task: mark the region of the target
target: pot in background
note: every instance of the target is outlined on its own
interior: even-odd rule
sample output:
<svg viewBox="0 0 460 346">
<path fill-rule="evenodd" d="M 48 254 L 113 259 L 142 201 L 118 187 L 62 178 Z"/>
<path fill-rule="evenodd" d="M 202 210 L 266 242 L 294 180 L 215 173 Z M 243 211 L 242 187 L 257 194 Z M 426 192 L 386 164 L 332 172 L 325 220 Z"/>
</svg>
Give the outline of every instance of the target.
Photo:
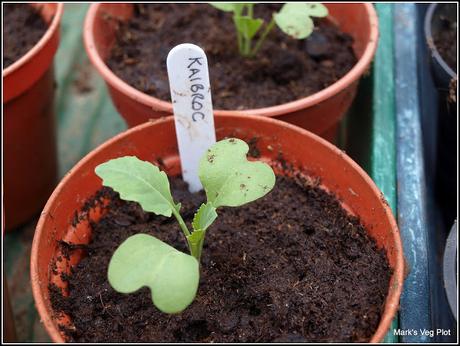
<svg viewBox="0 0 460 346">
<path fill-rule="evenodd" d="M 284 104 L 270 107 L 240 111 L 234 110 L 215 110 L 215 115 L 261 115 L 288 122 L 299 126 L 334 142 L 336 137 L 340 121 L 349 108 L 356 94 L 359 79 L 368 69 L 376 51 L 378 36 L 378 18 L 372 3 L 355 3 L 351 4 L 327 3 L 329 18 L 345 32 L 350 34 L 354 39 L 354 50 L 358 60 L 356 64 L 346 75 L 330 86 L 310 96 Z M 105 62 L 115 41 L 115 35 L 117 28 L 117 22 L 106 18 L 114 18 L 124 21 L 128 20 L 132 15 L 132 4 L 118 4 L 100 3 L 91 5 L 86 16 L 84 27 L 84 42 L 89 58 L 106 82 L 113 101 L 118 111 L 122 115 L 129 127 L 137 125 L 151 119 L 155 119 L 172 113 L 172 104 L 146 94 L 132 87 L 122 80 L 111 71 Z"/>
<path fill-rule="evenodd" d="M 435 82 L 439 88 L 447 90 L 452 79 L 457 79 L 457 75 L 453 68 L 449 66 L 440 54 L 434 42 L 434 36 L 441 30 L 443 25 L 440 16 L 446 17 L 448 19 L 457 21 L 457 9 L 455 3 L 447 4 L 431 4 L 428 9 L 425 16 L 424 27 L 425 39 L 431 54 L 431 66 Z"/>
<path fill-rule="evenodd" d="M 443 26 L 440 16 L 457 21 L 457 8 L 455 3 L 440 3 L 438 4 L 431 4 L 426 12 L 424 24 L 425 39 L 431 55 L 430 64 L 433 77 L 438 93 L 438 114 L 437 153 L 436 176 L 436 192 L 438 199 L 441 204 L 445 222 L 448 225 L 452 224 L 456 216 L 457 186 L 457 130 L 458 120 L 456 95 L 457 91 L 457 74 L 443 59 L 434 43 L 434 38 Z"/>
<path fill-rule="evenodd" d="M 59 45 L 59 29 L 64 5 L 57 3 L 37 3 L 31 5 L 39 9 L 48 26 L 47 32 L 31 50 L 3 71 L 4 178 L 4 195 L 6 230 L 19 226 L 40 211 L 55 186 L 57 179 L 57 158 L 55 126 L 55 118 L 53 106 L 55 86 L 53 71 L 53 59 Z"/>
</svg>

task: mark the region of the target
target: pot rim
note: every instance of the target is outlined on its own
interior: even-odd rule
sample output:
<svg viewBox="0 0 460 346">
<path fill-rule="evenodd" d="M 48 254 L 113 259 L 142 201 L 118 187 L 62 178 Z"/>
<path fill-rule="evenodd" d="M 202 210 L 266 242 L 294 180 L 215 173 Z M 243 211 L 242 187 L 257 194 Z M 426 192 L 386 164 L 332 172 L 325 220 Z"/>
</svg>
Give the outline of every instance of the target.
<svg viewBox="0 0 460 346">
<path fill-rule="evenodd" d="M 447 73 L 451 79 L 457 79 L 457 75 L 454 71 L 445 61 L 439 52 L 434 42 L 432 34 L 431 26 L 434 13 L 438 8 L 438 3 L 432 3 L 429 7 L 426 13 L 424 21 L 424 29 L 425 39 L 433 57 L 438 63 Z"/>
<path fill-rule="evenodd" d="M 58 27 L 61 20 L 64 8 L 64 3 L 55 3 L 57 7 L 56 6 L 56 11 L 51 22 L 48 27 L 44 35 L 40 39 L 27 53 L 17 60 L 12 64 L 3 70 L 3 78 L 4 78 L 18 70 L 24 65 L 31 60 L 32 60 L 37 53 L 43 49 L 43 48 L 51 39 Z M 41 5 L 45 5 L 48 3 L 35 3 L 39 6 Z"/>
<path fill-rule="evenodd" d="M 290 113 L 313 106 L 341 92 L 363 75 L 368 68 L 375 54 L 377 46 L 379 34 L 378 27 L 378 17 L 375 9 L 371 3 L 364 3 L 359 5 L 365 6 L 370 25 L 370 36 L 363 53 L 361 57 L 351 70 L 347 72 L 344 76 L 334 83 L 326 88 L 309 96 L 279 105 L 261 108 L 242 110 L 215 110 L 215 114 L 242 114 L 246 115 L 257 114 L 261 114 L 272 117 L 283 114 Z M 155 109 L 164 110 L 172 113 L 172 105 L 171 103 L 146 94 L 134 88 L 117 76 L 106 64 L 97 51 L 93 33 L 94 24 L 97 12 L 103 4 L 99 3 L 93 3 L 90 7 L 85 18 L 84 23 L 83 35 L 84 45 L 90 60 L 106 82 L 110 86 L 140 103 L 148 107 L 154 106 Z"/>
<path fill-rule="evenodd" d="M 457 220 L 455 220 L 453 226 L 452 226 L 446 241 L 443 257 L 443 279 L 445 292 L 450 308 L 455 320 L 457 320 L 457 296 L 456 294 L 458 290 L 457 287 L 456 272 L 457 274 L 457 261 L 456 263 L 458 249 L 457 246 Z"/>
<path fill-rule="evenodd" d="M 31 272 L 32 289 L 36 307 L 43 323 L 48 333 L 54 342 L 64 343 L 65 341 L 58 329 L 47 309 L 47 304 L 42 293 L 39 282 L 37 265 L 38 261 L 38 250 L 40 243 L 41 235 L 44 231 L 45 217 L 59 195 L 65 188 L 69 180 L 73 179 L 74 172 L 84 165 L 96 154 L 110 147 L 114 143 L 144 129 L 161 123 L 174 121 L 172 116 L 168 116 L 146 122 L 142 124 L 127 130 L 111 138 L 93 150 L 84 157 L 65 175 L 52 194 L 44 207 L 37 225 L 35 234 L 32 245 L 30 266 Z M 404 261 L 402 244 L 397 224 L 393 214 L 390 208 L 387 204 L 382 202 L 382 206 L 387 214 L 392 231 L 393 237 L 393 245 L 396 251 L 396 261 L 392 277 L 393 285 L 389 288 L 385 304 L 385 308 L 378 327 L 369 342 L 377 342 L 382 341 L 386 333 L 389 329 L 399 307 L 399 301 L 402 290 L 404 278 Z M 327 147 L 333 152 L 345 158 L 352 169 L 356 171 L 376 194 L 380 194 L 380 191 L 368 174 L 355 162 L 351 158 L 336 147 L 324 139 L 306 130 L 279 120 L 273 119 L 258 115 L 253 115 L 249 116 L 243 116 L 259 121 L 271 123 L 286 128 L 291 131 L 295 131 L 304 136 L 307 136 Z M 218 117 L 238 120 L 242 115 L 236 114 L 234 115 L 218 115 Z"/>
</svg>

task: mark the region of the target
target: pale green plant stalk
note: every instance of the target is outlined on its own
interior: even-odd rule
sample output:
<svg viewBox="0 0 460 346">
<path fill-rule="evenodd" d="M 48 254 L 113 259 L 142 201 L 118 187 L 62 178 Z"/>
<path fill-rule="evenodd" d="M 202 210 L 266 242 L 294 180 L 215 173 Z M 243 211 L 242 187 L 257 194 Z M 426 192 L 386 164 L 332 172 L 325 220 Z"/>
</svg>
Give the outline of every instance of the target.
<svg viewBox="0 0 460 346">
<path fill-rule="evenodd" d="M 121 199 L 139 203 L 143 210 L 168 217 L 174 215 L 187 241 L 190 255 L 181 252 L 153 236 L 145 234 L 137 234 L 126 239 L 117 249 L 111 259 L 108 270 L 108 280 L 115 290 L 122 293 L 132 293 L 145 285 L 151 289 L 153 303 L 162 311 L 168 313 L 177 313 L 186 308 L 193 300 L 196 294 L 199 280 L 199 265 L 202 254 L 204 241 L 207 230 L 217 218 L 217 209 L 221 207 L 234 207 L 241 206 L 264 196 L 274 187 L 275 177 L 273 170 L 266 163 L 249 161 L 246 158 L 249 148 L 245 142 L 238 139 L 228 139 L 219 142 L 211 147 L 200 161 L 199 176 L 207 196 L 207 202 L 202 204 L 196 213 L 192 222 L 191 232 L 180 214 L 181 205 L 174 202 L 166 174 L 150 163 L 131 156 L 114 159 L 97 166 L 95 172 L 103 181 L 103 185 L 110 187 L 119 194 Z"/>
<path fill-rule="evenodd" d="M 308 37 L 313 30 L 314 25 L 311 17 L 324 17 L 328 15 L 328 11 L 326 7 L 319 3 L 288 3 L 284 4 L 280 11 L 273 14 L 271 19 L 267 25 L 261 18 L 254 18 L 254 3 L 211 3 L 209 4 L 220 10 L 233 13 L 233 19 L 235 26 L 238 46 L 240 54 L 245 57 L 254 57 L 259 51 L 267 37 L 276 24 L 285 34 L 297 39 L 304 39 Z M 257 35 L 263 26 L 264 28 L 255 45 L 253 45 L 253 40 Z"/>
</svg>

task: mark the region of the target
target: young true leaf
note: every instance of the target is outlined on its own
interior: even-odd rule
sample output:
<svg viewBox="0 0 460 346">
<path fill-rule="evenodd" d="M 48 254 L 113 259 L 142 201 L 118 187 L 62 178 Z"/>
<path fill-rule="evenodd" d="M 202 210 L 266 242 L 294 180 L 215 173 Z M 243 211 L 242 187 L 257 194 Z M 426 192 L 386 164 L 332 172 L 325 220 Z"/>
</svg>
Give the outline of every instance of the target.
<svg viewBox="0 0 460 346">
<path fill-rule="evenodd" d="M 160 171 L 157 167 L 149 162 L 142 161 L 132 155 L 111 160 L 98 166 L 95 171 L 98 176 L 103 179 L 103 185 L 108 186 L 119 193 L 121 199 L 138 202 L 145 211 L 170 217 L 174 209 L 179 211 L 180 205 L 175 204 L 171 195 L 169 182 L 165 173 Z"/>
<path fill-rule="evenodd" d="M 204 231 L 214 222 L 217 217 L 216 208 L 210 203 L 206 203 L 208 204 L 202 204 L 195 215 L 192 224 L 194 230 L 204 230 Z"/>
<path fill-rule="evenodd" d="M 313 30 L 314 25 L 313 20 L 309 17 L 322 17 L 327 16 L 328 12 L 326 7 L 324 5 L 317 3 L 312 4 L 300 3 L 286 3 L 279 12 L 274 14 L 274 19 L 279 28 L 284 32 L 296 39 L 303 39 L 309 36 Z"/>
<path fill-rule="evenodd" d="M 206 152 L 206 155 L 201 159 L 199 169 L 199 176 L 206 192 L 208 202 L 211 202 L 215 208 L 226 206 L 234 207 L 242 205 L 262 197 L 272 189 L 275 183 L 275 176 L 273 171 L 269 165 L 261 162 L 251 162 L 247 160 L 246 155 L 249 150 L 248 144 L 241 140 L 233 138 L 218 142 Z"/>
<path fill-rule="evenodd" d="M 242 34 L 244 38 L 249 40 L 253 38 L 259 30 L 263 23 L 263 19 L 254 19 L 247 16 L 234 16 L 234 20 L 237 30 Z"/>
<path fill-rule="evenodd" d="M 150 288 L 154 305 L 164 313 L 178 313 L 185 309 L 193 300 L 197 291 L 199 280 L 199 263 L 194 257 L 183 253 L 154 237 L 144 234 L 138 234 L 127 238 L 117 249 L 113 255 L 109 264 L 108 275 L 109 282 L 114 289 L 121 293 L 132 293 L 145 286 Z"/>
<path fill-rule="evenodd" d="M 195 215 L 192 224 L 194 230 L 192 234 L 186 237 L 190 246 L 192 254 L 199 259 L 201 255 L 205 234 L 208 227 L 214 222 L 217 217 L 216 208 L 210 203 L 202 204 L 201 206 Z"/>
</svg>

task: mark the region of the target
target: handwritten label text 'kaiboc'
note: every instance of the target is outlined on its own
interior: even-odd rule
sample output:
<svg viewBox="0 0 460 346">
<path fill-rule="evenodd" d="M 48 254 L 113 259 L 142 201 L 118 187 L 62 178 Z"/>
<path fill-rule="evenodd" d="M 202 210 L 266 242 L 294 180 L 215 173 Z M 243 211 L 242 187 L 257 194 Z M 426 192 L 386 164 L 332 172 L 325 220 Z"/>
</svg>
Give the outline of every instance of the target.
<svg viewBox="0 0 460 346">
<path fill-rule="evenodd" d="M 187 59 L 192 62 L 187 66 L 190 73 L 188 77 L 189 81 L 194 83 L 190 85 L 191 97 L 191 107 L 194 112 L 192 114 L 192 119 L 195 123 L 198 119 L 202 120 L 205 118 L 205 114 L 201 111 L 203 108 L 203 102 L 202 102 L 205 98 L 203 91 L 206 87 L 202 84 L 198 82 L 203 80 L 200 75 L 202 63 L 201 61 L 202 57 L 193 57 Z"/>
<path fill-rule="evenodd" d="M 198 175 L 199 160 L 210 147 L 216 142 L 209 76 L 207 59 L 203 50 L 198 46 L 186 43 L 174 47 L 170 52 L 167 59 L 167 65 L 175 123 L 183 179 L 188 183 L 191 192 L 196 192 L 202 188 Z"/>
</svg>

